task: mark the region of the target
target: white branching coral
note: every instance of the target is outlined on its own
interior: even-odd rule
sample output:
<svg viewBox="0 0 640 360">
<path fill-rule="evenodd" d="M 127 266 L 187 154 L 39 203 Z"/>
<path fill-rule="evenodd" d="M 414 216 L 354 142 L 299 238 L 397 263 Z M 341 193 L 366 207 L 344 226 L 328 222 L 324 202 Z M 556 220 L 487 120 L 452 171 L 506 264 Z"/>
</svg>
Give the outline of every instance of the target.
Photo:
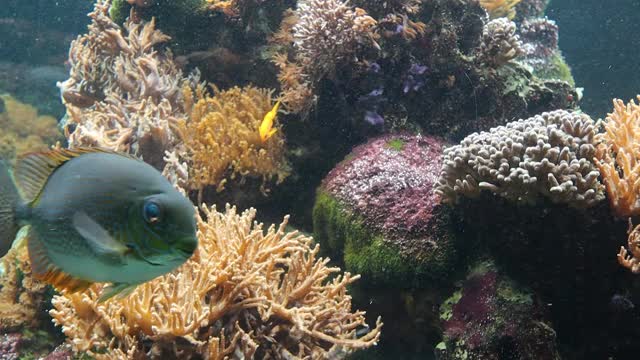
<svg viewBox="0 0 640 360">
<path fill-rule="evenodd" d="M 436 190 L 446 201 L 455 202 L 460 196 L 477 197 L 483 189 L 516 202 L 533 203 L 542 196 L 549 198 L 556 203 L 565 203 L 573 207 L 586 207 L 591 206 L 604 199 L 604 186 L 598 181 L 599 172 L 592 161 L 596 150 L 595 146 L 596 124 L 589 116 L 580 113 L 556 110 L 494 128 L 487 132 L 474 133 L 465 138 L 460 144 L 446 149 L 444 153 L 444 164 Z"/>
<path fill-rule="evenodd" d="M 331 76 L 338 65 L 353 61 L 357 52 L 364 47 L 373 46 L 377 47 L 376 21 L 362 9 L 349 6 L 346 2 L 339 0 L 300 0 L 294 12 L 286 13 L 279 31 L 273 35 L 271 41 L 284 49 L 273 56 L 273 61 L 279 69 L 278 79 L 282 88 L 281 100 L 288 110 L 299 113 L 307 113 L 315 102 L 315 89 L 318 82 L 327 76 Z"/>
<path fill-rule="evenodd" d="M 367 328 L 363 311 L 352 311 L 347 286 L 359 278 L 348 273 L 340 274 L 340 268 L 327 267 L 328 259 L 317 258 L 319 247 L 312 245 L 312 239 L 295 232 L 284 233 L 288 218 L 278 227 L 272 226 L 265 232 L 261 224 L 254 223 L 255 213 L 253 208 L 237 215 L 235 208 L 228 207 L 223 214 L 212 208 L 202 208 L 205 218 L 198 217 L 199 248 L 191 259 L 176 271 L 139 286 L 128 297 L 112 299 L 102 305 L 97 302 L 103 285 L 94 285 L 85 292 L 55 296 L 51 313 L 55 323 L 62 326 L 64 333 L 76 352 L 85 352 L 98 359 L 190 359 L 194 358 L 215 359 L 239 358 L 252 359 L 295 359 L 342 358 L 355 350 L 372 346 L 378 341 L 382 324 L 379 318 L 374 329 Z"/>
<path fill-rule="evenodd" d="M 516 24 L 512 21 L 506 18 L 498 18 L 488 22 L 484 27 L 480 45 L 477 49 L 476 60 L 480 63 L 492 68 L 496 68 L 510 61 L 523 54 L 522 43 L 516 33 Z"/>
<path fill-rule="evenodd" d="M 336 64 L 353 54 L 359 44 L 375 42 L 375 30 L 376 21 L 359 8 L 352 9 L 347 3 L 339 0 L 300 0 L 294 13 L 298 21 L 293 27 L 293 38 L 298 62 L 304 67 L 306 76 L 312 83 L 318 80 L 328 73 L 332 72 Z"/>
<path fill-rule="evenodd" d="M 119 151 L 126 151 L 142 157 L 148 162 L 161 169 L 164 165 L 164 152 L 176 146 L 177 138 L 171 129 L 177 120 L 185 117 L 181 99 L 183 87 L 197 80 L 184 77 L 169 51 L 160 52 L 154 48 L 170 38 L 155 28 L 155 21 L 136 23 L 129 19 L 122 28 L 113 22 L 108 15 L 109 1 L 101 0 L 96 3 L 94 11 L 88 15 L 92 18 L 88 33 L 80 36 L 71 44 L 69 62 L 71 66 L 69 79 L 58 84 L 67 110 L 66 133 L 70 146 L 99 146 Z"/>
</svg>

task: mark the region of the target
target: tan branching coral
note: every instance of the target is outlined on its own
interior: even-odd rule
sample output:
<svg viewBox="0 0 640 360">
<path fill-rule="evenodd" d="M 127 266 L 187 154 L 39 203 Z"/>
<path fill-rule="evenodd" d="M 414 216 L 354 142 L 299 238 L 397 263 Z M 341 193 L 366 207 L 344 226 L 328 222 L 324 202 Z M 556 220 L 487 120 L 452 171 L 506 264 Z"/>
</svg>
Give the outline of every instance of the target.
<svg viewBox="0 0 640 360">
<path fill-rule="evenodd" d="M 273 91 L 248 86 L 243 88 L 235 87 L 221 92 L 214 86 L 214 96 L 207 95 L 202 86 L 193 91 L 186 86 L 184 95 L 185 107 L 188 112 L 189 121 L 180 121 L 177 128 L 185 148 L 180 157 L 186 161 L 189 171 L 187 189 L 192 190 L 201 190 L 208 186 L 214 186 L 219 191 L 223 190 L 226 182 L 231 179 L 250 177 L 262 178 L 264 186 L 273 179 L 280 184 L 289 173 L 289 166 L 285 156 L 285 143 L 283 134 L 277 119 L 274 126 L 278 131 L 264 142 L 260 139 L 258 129 L 266 113 L 270 111 L 274 104 L 272 98 Z"/>
<path fill-rule="evenodd" d="M 95 285 L 83 293 L 69 294 L 54 297 L 51 314 L 77 352 L 85 352 L 98 359 L 187 359 L 194 358 L 217 359 L 236 358 L 277 359 L 295 359 L 341 358 L 352 351 L 374 345 L 378 340 L 382 324 L 379 319 L 375 328 L 368 331 L 363 312 L 351 310 L 351 299 L 346 290 L 347 286 L 359 278 L 348 273 L 340 274 L 340 268 L 327 267 L 328 259 L 317 258 L 319 247 L 312 245 L 312 239 L 295 232 L 284 233 L 288 218 L 277 228 L 273 225 L 265 232 L 261 224 L 254 223 L 255 213 L 253 209 L 237 214 L 235 208 L 227 207 L 225 214 L 211 208 L 202 208 L 206 219 L 198 217 L 199 248 L 191 259 L 176 271 L 139 286 L 133 293 L 124 298 L 115 298 L 104 304 L 96 303 L 103 285 Z"/>
<path fill-rule="evenodd" d="M 14 331 L 25 328 L 36 328 L 41 325 L 43 319 L 42 315 L 43 311 L 48 304 L 48 300 L 46 295 L 48 288 L 47 284 L 36 280 L 31 275 L 31 268 L 28 259 L 28 254 L 25 246 L 10 249 L 8 253 L 0 260 L 2 271 L 0 271 L 0 332 L 4 333 Z"/>
<path fill-rule="evenodd" d="M 279 68 L 278 79 L 281 86 L 281 90 L 280 99 L 287 109 L 295 113 L 303 113 L 307 111 L 314 102 L 315 95 L 310 83 L 305 79 L 303 66 L 295 62 L 289 60 L 289 54 L 286 52 L 275 52 L 272 58 L 272 62 Z M 286 49 L 292 46 L 294 41 L 293 34 L 293 28 L 298 21 L 298 18 L 293 10 L 288 9 L 284 14 L 279 30 L 272 35 L 269 39 L 270 43 L 275 46 Z"/>
<path fill-rule="evenodd" d="M 4 104 L 4 112 L 0 112 L 0 159 L 13 160 L 17 155 L 29 152 L 41 151 L 46 150 L 49 146 L 62 139 L 62 135 L 57 126 L 57 120 L 51 116 L 39 115 L 37 109 L 30 105 L 22 103 L 8 95 L 1 95 L 0 102 Z"/>
<path fill-rule="evenodd" d="M 506 17 L 510 19 L 514 18 L 516 14 L 515 6 L 522 0 L 480 0 L 480 5 L 487 11 L 491 18 L 495 18 Z"/>
<path fill-rule="evenodd" d="M 67 110 L 66 133 L 70 146 L 100 146 L 120 151 L 127 151 L 142 157 L 148 162 L 161 169 L 164 165 L 164 152 L 173 148 L 177 140 L 171 129 L 177 120 L 185 116 L 182 106 L 181 90 L 186 84 L 196 83 L 193 79 L 184 78 L 169 51 L 159 52 L 154 48 L 170 38 L 156 29 L 154 21 L 143 23 L 134 23 L 131 16 L 122 28 L 113 22 L 108 15 L 109 1 L 101 0 L 96 3 L 94 11 L 89 14 L 92 19 L 88 33 L 77 38 L 71 45 L 69 61 L 71 65 L 70 78 L 59 85 Z"/>
<path fill-rule="evenodd" d="M 626 104 L 621 100 L 615 98 L 613 112 L 608 115 L 604 123 L 605 132 L 598 136 L 599 143 L 596 154 L 596 163 L 602 175 L 611 206 L 616 215 L 621 217 L 632 216 L 640 214 L 640 104 L 636 104 L 633 100 Z"/>
</svg>

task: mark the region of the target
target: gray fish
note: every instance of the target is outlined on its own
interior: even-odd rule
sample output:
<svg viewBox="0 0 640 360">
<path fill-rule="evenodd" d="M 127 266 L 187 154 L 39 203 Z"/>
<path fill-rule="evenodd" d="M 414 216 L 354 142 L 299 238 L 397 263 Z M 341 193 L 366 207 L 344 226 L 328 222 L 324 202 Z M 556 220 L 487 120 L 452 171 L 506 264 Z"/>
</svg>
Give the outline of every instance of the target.
<svg viewBox="0 0 640 360">
<path fill-rule="evenodd" d="M 5 164 L 0 163 L 0 256 L 5 254 L 20 227 L 28 225 L 27 246 L 34 276 L 51 284 L 60 289 L 78 291 L 96 282 L 106 282 L 114 284 L 101 294 L 101 302 L 120 292 L 127 293 L 140 284 L 171 271 L 186 261 L 197 248 L 195 211 L 191 202 L 181 194 L 153 167 L 133 157 L 104 150 L 82 148 L 70 150 L 57 149 L 42 153 L 30 154 L 18 160 L 14 173 L 15 185 Z"/>
</svg>

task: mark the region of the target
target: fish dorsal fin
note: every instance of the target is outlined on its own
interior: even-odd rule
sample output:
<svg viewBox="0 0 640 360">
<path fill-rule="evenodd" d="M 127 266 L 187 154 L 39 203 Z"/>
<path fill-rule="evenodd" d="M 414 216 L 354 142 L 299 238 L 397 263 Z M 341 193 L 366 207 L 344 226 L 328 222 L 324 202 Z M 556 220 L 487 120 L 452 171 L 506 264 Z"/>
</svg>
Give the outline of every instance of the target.
<svg viewBox="0 0 640 360">
<path fill-rule="evenodd" d="M 131 250 L 128 247 L 119 242 L 110 235 L 108 231 L 83 211 L 76 211 L 72 217 L 72 222 L 76 230 L 87 242 L 87 243 L 98 256 L 107 257 L 116 262 L 121 263 L 125 262 L 123 256 Z"/>
<path fill-rule="evenodd" d="M 14 178 L 21 195 L 24 201 L 29 204 L 34 203 L 38 198 L 48 179 L 53 172 L 67 161 L 84 154 L 91 153 L 109 153 L 136 159 L 130 155 L 118 153 L 107 149 L 100 148 L 80 147 L 72 149 L 56 148 L 44 152 L 30 153 L 21 156 L 18 160 L 14 172 Z"/>
<path fill-rule="evenodd" d="M 34 229 L 31 226 L 28 231 L 27 239 L 29 258 L 31 263 L 32 273 L 33 277 L 37 279 L 53 285 L 57 290 L 65 290 L 70 292 L 74 292 L 84 290 L 89 287 L 92 283 L 86 280 L 80 279 L 65 273 L 52 262 L 43 243 Z"/>
</svg>

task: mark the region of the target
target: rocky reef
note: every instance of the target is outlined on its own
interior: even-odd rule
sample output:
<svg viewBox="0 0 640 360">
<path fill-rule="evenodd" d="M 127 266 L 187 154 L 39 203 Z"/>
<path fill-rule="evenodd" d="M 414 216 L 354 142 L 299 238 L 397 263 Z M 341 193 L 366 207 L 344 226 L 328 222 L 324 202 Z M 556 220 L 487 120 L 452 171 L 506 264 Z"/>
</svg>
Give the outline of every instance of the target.
<svg viewBox="0 0 640 360">
<path fill-rule="evenodd" d="M 50 146 L 99 147 L 130 154 L 152 165 L 197 206 L 199 248 L 187 263 L 171 273 L 141 285 L 125 296 L 98 302 L 104 283 L 76 292 L 60 291 L 31 279 L 27 257 L 18 245 L 4 258 L 0 297 L 9 312 L 0 311 L 3 334 L 0 355 L 23 356 L 28 345 L 47 339 L 31 353 L 94 358 L 214 358 L 410 358 L 432 354 L 439 359 L 546 359 L 624 356 L 637 353 L 637 330 L 621 319 L 637 317 L 640 231 L 628 219 L 639 214 L 637 188 L 640 105 L 617 101 L 608 119 L 597 121 L 579 110 L 580 93 L 558 46 L 558 25 L 544 16 L 546 0 L 351 0 L 228 0 L 96 0 L 87 31 L 70 43 L 67 75 L 57 83 L 66 114 L 59 124 L 65 138 L 58 138 L 55 122 L 9 96 L 1 95 L 0 123 L 9 130 L 1 155 L 6 159 Z M 34 70 L 34 78 L 54 79 L 49 68 Z M 29 330 L 51 321 L 57 326 L 40 334 Z M 0 86 L 11 90 L 9 76 L 0 75 Z"/>
</svg>

